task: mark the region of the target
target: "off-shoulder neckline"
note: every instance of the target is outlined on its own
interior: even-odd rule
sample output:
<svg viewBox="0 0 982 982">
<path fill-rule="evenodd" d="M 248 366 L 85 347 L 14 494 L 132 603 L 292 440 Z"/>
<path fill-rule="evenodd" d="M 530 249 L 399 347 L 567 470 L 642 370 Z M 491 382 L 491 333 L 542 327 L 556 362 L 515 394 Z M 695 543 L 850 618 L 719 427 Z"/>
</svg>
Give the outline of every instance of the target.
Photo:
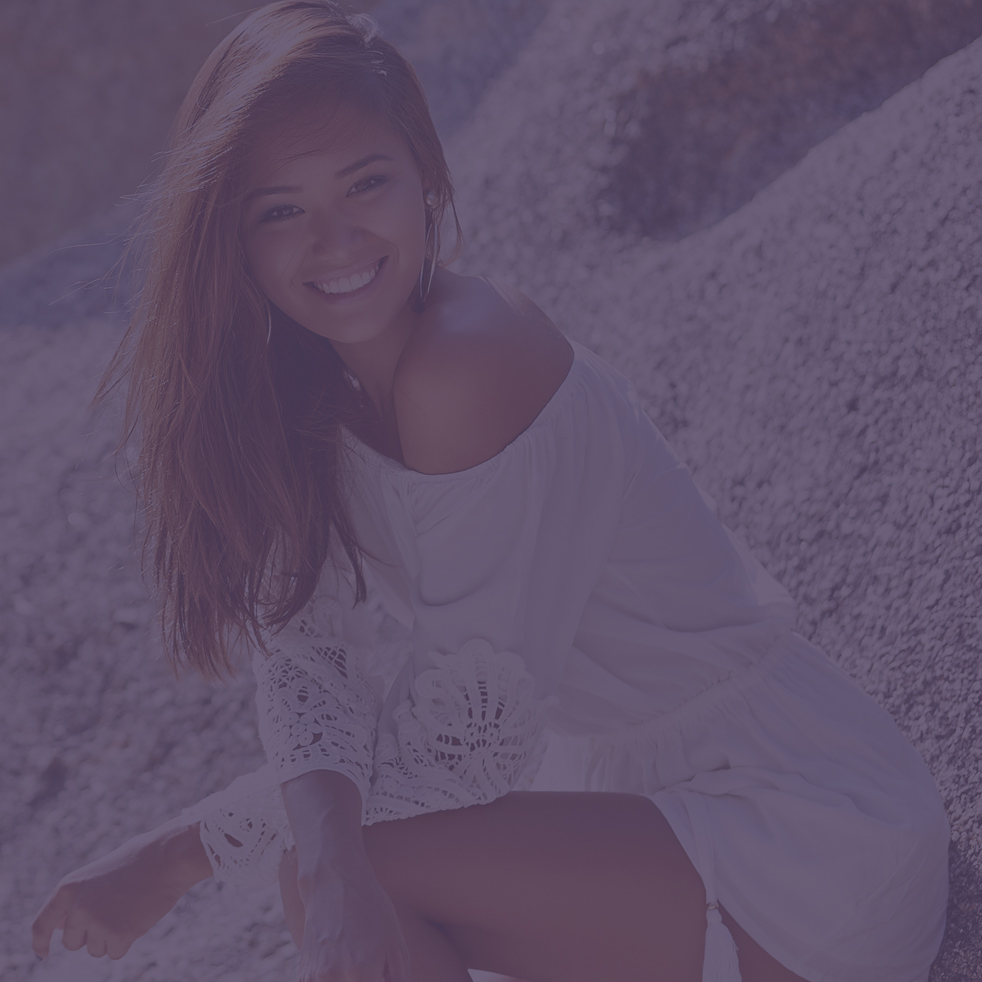
<svg viewBox="0 0 982 982">
<path fill-rule="evenodd" d="M 379 452 L 357 437 L 353 431 L 343 424 L 341 428 L 347 439 L 350 447 L 365 459 L 394 476 L 408 481 L 422 483 L 435 483 L 472 478 L 500 465 L 504 458 L 529 439 L 533 432 L 548 422 L 561 407 L 581 372 L 585 349 L 579 342 L 567 337 L 567 341 L 573 350 L 573 357 L 566 375 L 546 404 L 528 426 L 498 453 L 478 464 L 458 471 L 430 474 L 414 470 Z"/>
</svg>

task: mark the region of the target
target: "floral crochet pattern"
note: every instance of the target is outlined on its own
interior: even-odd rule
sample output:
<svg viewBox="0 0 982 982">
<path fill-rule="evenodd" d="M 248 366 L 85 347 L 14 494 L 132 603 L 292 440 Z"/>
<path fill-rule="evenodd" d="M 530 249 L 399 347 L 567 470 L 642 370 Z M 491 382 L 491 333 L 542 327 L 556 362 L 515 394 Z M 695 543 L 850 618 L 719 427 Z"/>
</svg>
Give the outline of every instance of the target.
<svg viewBox="0 0 982 982">
<path fill-rule="evenodd" d="M 248 889 L 260 883 L 276 882 L 282 854 L 293 846 L 293 838 L 283 803 L 277 776 L 268 763 L 258 771 L 239 777 L 225 790 L 209 796 L 181 814 L 180 821 L 189 824 L 198 823 L 200 837 L 216 878 L 240 889 Z"/>
<path fill-rule="evenodd" d="M 270 641 L 271 657 L 254 656 L 261 735 L 270 763 L 187 811 L 184 819 L 199 821 L 202 838 L 216 877 L 240 888 L 276 879 L 280 858 L 294 844 L 279 787 L 281 781 L 319 767 L 345 773 L 362 792 L 364 824 L 489 802 L 512 790 L 524 790 L 532 783 L 547 742 L 541 724 L 544 703 L 534 696 L 533 680 L 517 653 L 495 651 L 487 641 L 474 638 L 452 654 L 429 653 L 430 667 L 420 671 L 411 685 L 411 695 L 393 710 L 392 727 L 375 737 L 382 693 L 362 672 L 363 652 L 337 639 L 328 613 L 318 618 L 304 613 Z M 406 637 L 391 641 L 393 666 L 411 653 Z"/>
<path fill-rule="evenodd" d="M 532 783 L 545 746 L 541 729 L 542 703 L 533 695 L 533 680 L 518 654 L 496 651 L 484 639 L 473 639 L 451 654 L 430 653 L 434 667 L 420 672 L 414 680 L 411 697 L 393 711 L 396 733 L 381 733 L 376 750 L 376 770 L 366 824 L 433 811 L 489 802 L 512 790 L 522 790 Z"/>
<path fill-rule="evenodd" d="M 380 708 L 380 694 L 357 665 L 357 651 L 331 633 L 327 625 L 321 626 L 311 610 L 294 620 L 269 641 L 270 657 L 256 651 L 252 662 L 256 679 L 260 737 L 280 782 L 315 769 L 327 769 L 344 774 L 358 786 L 364 803 L 368 797 L 373 763 L 376 727 Z"/>
</svg>

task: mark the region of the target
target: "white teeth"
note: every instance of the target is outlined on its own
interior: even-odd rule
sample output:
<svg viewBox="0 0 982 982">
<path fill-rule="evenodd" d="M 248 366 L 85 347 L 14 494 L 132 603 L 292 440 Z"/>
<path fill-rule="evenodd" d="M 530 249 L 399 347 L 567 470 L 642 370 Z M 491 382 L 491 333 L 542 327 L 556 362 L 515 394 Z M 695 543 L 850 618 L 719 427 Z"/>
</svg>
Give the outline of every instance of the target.
<svg viewBox="0 0 982 982">
<path fill-rule="evenodd" d="M 369 270 L 352 276 L 347 276 L 321 283 L 312 283 L 314 287 L 327 294 L 341 294 L 351 292 L 364 286 L 372 280 L 378 272 L 381 263 L 379 262 Z"/>
</svg>

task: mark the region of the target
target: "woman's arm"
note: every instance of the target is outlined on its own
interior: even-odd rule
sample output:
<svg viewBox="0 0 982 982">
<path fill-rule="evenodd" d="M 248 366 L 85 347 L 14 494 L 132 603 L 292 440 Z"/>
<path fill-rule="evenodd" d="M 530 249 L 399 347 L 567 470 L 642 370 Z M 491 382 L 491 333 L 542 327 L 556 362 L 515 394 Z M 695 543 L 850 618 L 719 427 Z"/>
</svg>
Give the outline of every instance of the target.
<svg viewBox="0 0 982 982">
<path fill-rule="evenodd" d="M 157 829 L 162 834 L 161 847 L 165 855 L 165 866 L 171 870 L 177 884 L 184 885 L 183 892 L 212 875 L 213 871 L 200 837 L 199 823 L 184 825 L 176 819 Z"/>
<path fill-rule="evenodd" d="M 393 982 L 410 982 L 409 955 L 394 906 L 378 881 L 365 851 L 361 829 L 362 802 L 360 792 L 352 780 L 337 772 L 321 770 L 307 772 L 282 784 L 284 801 L 296 844 L 299 893 L 304 906 L 304 925 L 301 949 L 300 982 L 334 982 L 338 979 L 387 979 Z"/>
<path fill-rule="evenodd" d="M 122 957 L 136 939 L 144 934 L 165 915 L 192 886 L 212 875 L 212 869 L 199 836 L 198 824 L 184 824 L 177 818 L 153 830 L 134 837 L 109 854 L 67 875 L 58 883 L 32 924 L 32 939 L 35 952 L 42 958 L 48 957 L 53 931 L 63 930 L 63 945 L 71 951 L 84 946 L 95 958 L 107 954 L 114 959 Z"/>
<path fill-rule="evenodd" d="M 284 802 L 296 845 L 302 897 L 303 886 L 320 872 L 329 871 L 350 860 L 367 862 L 361 832 L 362 801 L 360 793 L 354 782 L 339 772 L 318 770 L 308 772 L 283 783 L 282 788 Z"/>
</svg>

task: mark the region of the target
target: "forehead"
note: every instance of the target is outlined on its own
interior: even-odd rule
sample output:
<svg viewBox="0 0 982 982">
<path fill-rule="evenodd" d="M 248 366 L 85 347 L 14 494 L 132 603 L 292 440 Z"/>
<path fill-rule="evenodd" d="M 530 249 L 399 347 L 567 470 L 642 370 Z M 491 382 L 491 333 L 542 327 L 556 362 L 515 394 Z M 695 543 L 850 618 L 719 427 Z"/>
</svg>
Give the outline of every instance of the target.
<svg viewBox="0 0 982 982">
<path fill-rule="evenodd" d="M 325 101 L 308 105 L 291 118 L 261 130 L 256 136 L 246 153 L 245 172 L 247 184 L 258 183 L 293 162 L 317 155 L 333 158 L 341 166 L 353 159 L 375 152 L 382 152 L 400 162 L 414 161 L 404 138 L 378 116 L 352 107 Z"/>
</svg>

